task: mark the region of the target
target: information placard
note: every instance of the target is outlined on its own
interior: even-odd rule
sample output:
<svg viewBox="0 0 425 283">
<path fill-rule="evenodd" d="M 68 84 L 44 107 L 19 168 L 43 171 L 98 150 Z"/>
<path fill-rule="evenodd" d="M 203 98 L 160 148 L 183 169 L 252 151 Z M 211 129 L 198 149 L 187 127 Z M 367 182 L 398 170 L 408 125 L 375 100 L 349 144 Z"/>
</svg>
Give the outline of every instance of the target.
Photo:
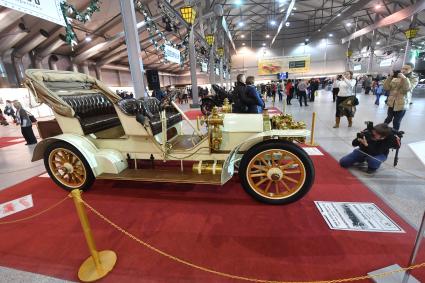
<svg viewBox="0 0 425 283">
<path fill-rule="evenodd" d="M 316 206 L 324 218 L 330 229 L 369 232 L 405 233 L 403 229 L 402 229 L 392 220 L 373 203 L 347 202 L 339 202 L 315 201 Z"/>
<path fill-rule="evenodd" d="M 0 6 L 4 6 L 18 11 L 23 13 L 32 15 L 39 18 L 64 26 L 66 25 L 65 22 L 60 5 L 63 0 L 0 0 Z"/>
<path fill-rule="evenodd" d="M 178 65 L 181 61 L 180 55 L 180 51 L 179 50 L 168 45 L 165 45 L 164 51 L 165 59 L 169 61 L 169 62 L 178 63 Z"/>
<path fill-rule="evenodd" d="M 4 203 L 0 204 L 0 218 L 2 218 L 11 215 L 29 208 L 33 207 L 33 202 L 32 195 L 30 194 L 14 200 Z"/>
</svg>

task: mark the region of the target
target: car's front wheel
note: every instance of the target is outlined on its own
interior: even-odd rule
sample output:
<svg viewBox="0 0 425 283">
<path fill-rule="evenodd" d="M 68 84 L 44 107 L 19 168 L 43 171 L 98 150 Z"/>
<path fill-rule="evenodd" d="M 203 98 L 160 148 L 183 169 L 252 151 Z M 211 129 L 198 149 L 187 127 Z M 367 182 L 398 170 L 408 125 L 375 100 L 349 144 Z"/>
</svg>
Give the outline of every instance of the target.
<svg viewBox="0 0 425 283">
<path fill-rule="evenodd" d="M 242 185 L 246 192 L 256 199 L 264 203 L 273 204 L 285 204 L 293 202 L 303 197 L 310 189 L 314 180 L 314 167 L 311 160 L 305 151 L 293 143 L 285 141 L 275 140 L 262 143 L 251 148 L 244 154 L 239 167 L 239 174 L 241 179 Z"/>
<path fill-rule="evenodd" d="M 93 183 L 95 179 L 92 170 L 90 166 L 82 154 L 73 146 L 65 142 L 56 142 L 48 146 L 44 154 L 44 163 L 47 171 L 52 180 L 63 189 L 70 191 L 74 189 L 87 190 Z"/>
</svg>

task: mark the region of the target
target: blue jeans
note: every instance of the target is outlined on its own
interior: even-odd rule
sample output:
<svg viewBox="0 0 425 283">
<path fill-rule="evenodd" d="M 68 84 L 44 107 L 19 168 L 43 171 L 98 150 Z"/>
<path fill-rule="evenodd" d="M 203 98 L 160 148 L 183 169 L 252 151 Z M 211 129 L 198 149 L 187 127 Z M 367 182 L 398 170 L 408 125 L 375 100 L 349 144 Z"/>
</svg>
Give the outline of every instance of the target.
<svg viewBox="0 0 425 283">
<path fill-rule="evenodd" d="M 388 124 L 392 122 L 391 121 L 393 122 L 393 128 L 397 130 L 401 129 L 400 128 L 401 121 L 404 116 L 406 112 L 406 110 L 397 111 L 393 111 L 393 107 L 389 107 L 387 113 L 387 117 L 384 122 L 384 123 Z"/>
<path fill-rule="evenodd" d="M 360 150 L 356 149 L 353 152 L 343 157 L 339 162 L 341 166 L 342 167 L 346 168 L 351 167 L 354 163 L 358 163 L 366 161 L 368 164 L 368 168 L 374 170 L 378 169 L 383 162 L 387 159 L 387 156 L 383 154 L 378 155 L 373 158 L 363 153 Z"/>
</svg>

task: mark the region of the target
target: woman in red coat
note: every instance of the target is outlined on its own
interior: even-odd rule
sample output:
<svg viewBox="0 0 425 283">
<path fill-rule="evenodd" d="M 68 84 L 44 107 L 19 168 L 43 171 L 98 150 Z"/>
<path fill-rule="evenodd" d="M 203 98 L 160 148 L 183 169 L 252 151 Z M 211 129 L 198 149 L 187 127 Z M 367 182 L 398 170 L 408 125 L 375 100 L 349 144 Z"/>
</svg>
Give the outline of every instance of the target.
<svg viewBox="0 0 425 283">
<path fill-rule="evenodd" d="M 291 81 L 289 80 L 288 80 L 285 87 L 286 91 L 287 100 L 286 98 L 287 105 L 291 105 L 291 100 L 293 97 L 293 91 L 294 89 Z"/>
</svg>

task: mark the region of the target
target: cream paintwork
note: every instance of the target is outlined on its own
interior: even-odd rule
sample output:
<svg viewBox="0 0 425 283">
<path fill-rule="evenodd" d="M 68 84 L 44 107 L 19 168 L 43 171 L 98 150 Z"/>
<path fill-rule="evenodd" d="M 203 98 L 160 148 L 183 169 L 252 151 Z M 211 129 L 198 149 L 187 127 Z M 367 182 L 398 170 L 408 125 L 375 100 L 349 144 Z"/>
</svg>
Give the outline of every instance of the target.
<svg viewBox="0 0 425 283">
<path fill-rule="evenodd" d="M 151 135 L 150 129 L 148 130 L 138 122 L 136 121 L 135 116 L 130 116 L 123 113 L 117 105 L 114 105 L 115 110 L 117 113 L 120 121 L 123 127 L 126 134 L 126 135 L 131 136 L 147 136 Z"/>
<path fill-rule="evenodd" d="M 249 133 L 252 135 L 253 132 L 257 133 L 263 131 L 263 114 L 242 114 L 244 115 L 238 114 L 229 113 L 224 115 L 222 131 L 225 132 L 230 132 L 234 133 L 243 132 Z"/>
<path fill-rule="evenodd" d="M 94 176 L 97 176 L 103 173 L 113 173 L 117 174 L 128 167 L 127 162 L 123 155 L 120 151 L 111 149 L 98 149 L 90 140 L 87 136 L 83 136 L 72 134 L 63 134 L 45 139 L 38 143 L 34 150 L 32 162 L 43 158 L 44 152 L 48 145 L 58 141 L 63 141 L 70 144 L 79 150 L 80 152 L 86 159 L 93 171 Z"/>
<path fill-rule="evenodd" d="M 55 117 L 63 133 L 75 134 L 80 136 L 84 136 L 84 133 L 78 119 L 74 117 L 74 118 L 63 116 L 59 114 L 54 112 Z"/>
</svg>

